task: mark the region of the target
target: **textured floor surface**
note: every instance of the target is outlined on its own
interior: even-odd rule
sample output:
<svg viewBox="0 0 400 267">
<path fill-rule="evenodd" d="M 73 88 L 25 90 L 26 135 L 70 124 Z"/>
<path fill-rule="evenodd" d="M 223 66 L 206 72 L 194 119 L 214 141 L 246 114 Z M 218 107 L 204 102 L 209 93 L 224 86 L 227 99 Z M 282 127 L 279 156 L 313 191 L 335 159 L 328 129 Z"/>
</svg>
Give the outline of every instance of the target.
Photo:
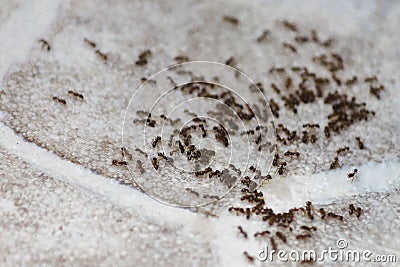
<svg viewBox="0 0 400 267">
<path fill-rule="evenodd" d="M 228 4 L 221 1 L 38 1 L 1 3 L 0 16 L 0 120 L 0 232 L 0 261 L 6 265 L 41 265 L 210 266 L 266 265 L 257 259 L 257 253 L 266 246 L 289 250 L 336 248 L 337 239 L 346 239 L 349 250 L 371 250 L 375 255 L 396 255 L 400 261 L 398 234 L 400 230 L 400 62 L 398 27 L 400 20 L 400 5 L 395 1 L 237 1 Z M 328 261 L 314 264 L 353 265 L 348 263 Z M 359 170 L 354 181 L 346 176 L 355 169 Z M 208 176 L 207 166 L 222 172 Z M 258 238 L 253 234 L 264 230 L 270 232 Z M 184 61 L 203 61 L 171 67 Z M 349 205 L 361 208 L 361 212 L 349 210 Z M 228 139 L 224 140 L 225 132 L 217 129 L 225 126 Z M 190 137 L 182 131 L 189 126 Z M 290 215 L 290 223 L 280 217 Z M 180 85 L 193 82 L 195 87 Z M 309 231 L 304 226 L 317 228 Z"/>
</svg>

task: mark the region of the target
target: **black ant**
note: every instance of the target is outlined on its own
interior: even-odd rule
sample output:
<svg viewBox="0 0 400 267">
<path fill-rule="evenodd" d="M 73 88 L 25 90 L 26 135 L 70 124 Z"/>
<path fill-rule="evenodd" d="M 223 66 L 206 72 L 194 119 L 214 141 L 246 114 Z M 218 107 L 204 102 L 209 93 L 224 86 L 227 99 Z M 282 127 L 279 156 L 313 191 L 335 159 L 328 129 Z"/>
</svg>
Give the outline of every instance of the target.
<svg viewBox="0 0 400 267">
<path fill-rule="evenodd" d="M 135 63 L 136 65 L 141 66 L 146 65 L 148 61 L 148 58 L 151 57 L 152 53 L 151 50 L 148 49 L 139 54 L 138 59 Z"/>
<path fill-rule="evenodd" d="M 161 142 L 161 138 L 162 137 L 158 136 L 152 141 L 152 147 L 156 147 L 159 142 Z"/>
<path fill-rule="evenodd" d="M 285 243 L 287 242 L 287 240 L 286 236 L 282 233 L 278 231 L 277 233 L 276 231 L 276 236 L 279 238 Z"/>
<path fill-rule="evenodd" d="M 179 55 L 175 57 L 174 60 L 178 62 L 185 62 L 190 61 L 190 58 L 187 56 Z"/>
<path fill-rule="evenodd" d="M 352 183 L 354 179 L 356 179 L 358 171 L 357 169 L 354 169 L 353 172 L 351 172 L 347 174 L 347 178 L 351 179 Z"/>
<path fill-rule="evenodd" d="M 260 43 L 266 40 L 269 35 L 270 35 L 270 31 L 268 30 L 264 30 L 260 36 L 259 37 L 258 36 L 256 40 L 259 44 Z"/>
<path fill-rule="evenodd" d="M 50 51 L 51 49 L 51 47 L 47 41 L 43 39 L 40 39 L 39 41 L 42 45 L 41 47 L 47 51 Z"/>
<path fill-rule="evenodd" d="M 340 148 L 337 150 L 337 155 L 339 155 L 339 154 L 348 152 L 350 149 L 348 146 L 344 146 L 346 147 Z"/>
<path fill-rule="evenodd" d="M 69 93 L 67 94 L 70 94 L 77 98 L 79 98 L 83 100 L 84 99 L 83 95 L 77 92 L 71 90 L 67 92 Z"/>
<path fill-rule="evenodd" d="M 132 160 L 132 156 L 125 147 L 122 147 L 120 148 L 122 157 L 127 158 L 130 160 Z"/>
<path fill-rule="evenodd" d="M 332 163 L 331 162 L 330 169 L 335 169 L 339 167 L 339 162 L 338 157 L 335 157 L 333 162 Z"/>
<path fill-rule="evenodd" d="M 291 44 L 284 42 L 282 43 L 283 47 L 284 47 L 290 50 L 291 52 L 296 53 L 297 53 L 297 49 Z"/>
<path fill-rule="evenodd" d="M 158 170 L 159 166 L 159 162 L 157 158 L 155 157 L 153 157 L 151 161 L 152 164 L 155 170 Z"/>
<path fill-rule="evenodd" d="M 235 17 L 227 15 L 223 16 L 224 21 L 228 22 L 234 25 L 238 25 L 239 23 L 239 19 Z"/>
<path fill-rule="evenodd" d="M 119 161 L 114 159 L 113 161 L 112 159 L 112 165 L 117 166 L 124 166 L 128 165 L 127 161 Z"/>
<path fill-rule="evenodd" d="M 66 105 L 66 100 L 59 98 L 55 96 L 54 95 L 53 100 L 54 100 L 64 105 Z"/>
<path fill-rule="evenodd" d="M 297 25 L 294 23 L 290 22 L 286 20 L 284 20 L 283 22 L 282 20 L 282 25 L 286 28 L 294 32 L 297 32 L 298 30 Z"/>
<path fill-rule="evenodd" d="M 361 137 L 357 137 L 354 139 L 356 139 L 359 149 L 364 149 L 365 148 L 363 143 L 360 138 Z"/>
<path fill-rule="evenodd" d="M 138 168 L 140 172 L 142 175 L 145 171 L 145 169 L 144 169 L 141 161 L 139 160 L 137 160 L 136 164 L 137 170 Z"/>
<path fill-rule="evenodd" d="M 256 238 L 260 236 L 266 236 L 270 234 L 270 231 L 266 230 L 267 231 L 257 232 L 255 233 L 254 236 Z"/>
<path fill-rule="evenodd" d="M 302 235 L 297 235 L 296 238 L 298 240 L 302 240 L 307 239 L 312 237 L 311 234 L 300 234 Z"/>
<path fill-rule="evenodd" d="M 246 251 L 244 251 L 243 254 L 250 262 L 254 262 L 255 258 L 253 256 L 249 255 L 250 254 Z"/>
<path fill-rule="evenodd" d="M 96 43 L 86 38 L 84 38 L 84 42 L 93 48 L 96 48 L 97 44 L 96 46 Z"/>
<path fill-rule="evenodd" d="M 243 237 L 247 239 L 248 237 L 247 231 L 246 233 L 241 226 L 238 226 L 237 229 L 238 229 L 240 234 L 244 236 Z"/>
<path fill-rule="evenodd" d="M 103 53 L 99 50 L 97 50 L 99 49 L 95 50 L 95 53 L 101 60 L 106 61 L 107 61 L 108 57 L 107 55 Z"/>
</svg>

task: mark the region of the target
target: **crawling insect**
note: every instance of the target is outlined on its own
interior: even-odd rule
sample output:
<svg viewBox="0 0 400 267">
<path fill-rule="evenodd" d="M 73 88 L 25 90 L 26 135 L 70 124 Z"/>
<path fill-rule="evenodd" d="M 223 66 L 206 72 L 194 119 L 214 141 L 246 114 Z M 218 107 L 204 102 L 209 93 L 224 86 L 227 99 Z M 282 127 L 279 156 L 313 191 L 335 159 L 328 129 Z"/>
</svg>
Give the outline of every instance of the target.
<svg viewBox="0 0 400 267">
<path fill-rule="evenodd" d="M 142 175 L 145 171 L 145 169 L 144 169 L 141 161 L 139 160 L 137 160 L 136 165 L 136 167 L 140 172 Z"/>
<path fill-rule="evenodd" d="M 152 142 L 152 147 L 156 147 L 158 143 L 162 142 L 161 141 L 161 137 L 159 136 L 157 136 Z"/>
<path fill-rule="evenodd" d="M 320 207 L 319 212 L 321 214 L 321 218 L 323 221 L 326 217 L 326 212 L 322 207 L 321 209 Z"/>
<path fill-rule="evenodd" d="M 302 240 L 307 239 L 312 237 L 312 235 L 310 234 L 300 234 L 302 235 L 297 235 L 296 238 L 298 240 Z"/>
<path fill-rule="evenodd" d="M 100 50 L 96 49 L 98 50 L 95 50 L 95 53 L 101 60 L 106 61 L 107 61 L 108 57 L 104 52 L 103 54 Z"/>
<path fill-rule="evenodd" d="M 158 170 L 159 166 L 159 162 L 157 158 L 155 157 L 153 157 L 151 161 L 152 164 L 155 170 Z"/>
<path fill-rule="evenodd" d="M 97 44 L 96 46 L 96 43 L 86 38 L 84 38 L 84 42 L 88 45 L 93 48 L 96 48 Z"/>
<path fill-rule="evenodd" d="M 225 21 L 234 25 L 238 25 L 239 23 L 239 19 L 235 17 L 227 15 L 223 16 L 224 21 Z"/>
<path fill-rule="evenodd" d="M 330 169 L 335 169 L 339 167 L 339 161 L 338 157 L 335 157 L 333 162 L 332 163 L 331 162 Z"/>
<path fill-rule="evenodd" d="M 234 67 L 236 65 L 236 61 L 234 57 L 232 56 L 226 60 L 225 64 L 229 66 Z"/>
<path fill-rule="evenodd" d="M 270 34 L 270 31 L 268 30 L 264 30 L 260 36 L 259 37 L 258 36 L 256 40 L 259 44 L 260 43 L 266 40 Z"/>
<path fill-rule="evenodd" d="M 300 228 L 307 231 L 316 231 L 317 229 L 315 226 L 309 227 L 305 225 L 301 226 Z"/>
<path fill-rule="evenodd" d="M 72 95 L 77 98 L 80 98 L 82 101 L 84 99 L 83 95 L 77 92 L 71 90 L 67 92 L 69 93 L 68 94 Z"/>
<path fill-rule="evenodd" d="M 152 55 L 152 54 L 151 50 L 148 49 L 139 54 L 138 59 L 135 63 L 136 65 L 141 66 L 146 65 L 148 62 L 149 57 L 153 56 Z"/>
<path fill-rule="evenodd" d="M 112 165 L 117 166 L 124 166 L 128 165 L 127 161 L 122 160 L 124 161 L 119 161 L 114 159 L 113 161 L 112 159 Z"/>
<path fill-rule="evenodd" d="M 282 23 L 282 25 L 286 28 L 291 31 L 296 32 L 298 31 L 297 25 L 295 23 L 285 20 L 283 20 Z"/>
<path fill-rule="evenodd" d="M 186 188 L 186 191 L 198 197 L 199 197 L 199 193 L 190 188 Z"/>
<path fill-rule="evenodd" d="M 266 236 L 270 234 L 270 231 L 266 230 L 267 231 L 257 232 L 255 233 L 254 236 L 256 238 L 260 236 Z"/>
<path fill-rule="evenodd" d="M 47 50 L 45 51 L 49 51 L 51 50 L 51 46 L 50 45 L 46 40 L 42 39 L 39 40 L 39 41 L 41 44 L 42 49 Z"/>
<path fill-rule="evenodd" d="M 283 47 L 284 47 L 290 50 L 291 52 L 296 53 L 297 53 L 297 49 L 291 44 L 284 42 L 282 43 Z"/>
<path fill-rule="evenodd" d="M 244 251 L 243 254 L 250 262 L 254 262 L 255 258 L 253 256 L 249 255 L 250 254 L 246 251 Z"/>
<path fill-rule="evenodd" d="M 120 149 L 122 157 L 126 158 L 130 160 L 132 160 L 133 157 L 132 156 L 129 152 L 125 147 L 121 147 Z"/>
<path fill-rule="evenodd" d="M 174 60 L 178 62 L 185 62 L 190 61 L 190 58 L 187 56 L 181 55 L 179 55 L 175 57 Z"/>
<path fill-rule="evenodd" d="M 342 148 L 339 148 L 337 151 L 337 155 L 343 154 L 349 151 L 351 149 L 347 146 L 346 146 Z"/>
<path fill-rule="evenodd" d="M 276 231 L 276 236 L 279 238 L 285 243 L 287 242 L 287 238 L 286 237 L 283 233 L 278 231 L 277 233 Z"/>
<path fill-rule="evenodd" d="M 66 100 L 59 98 L 55 96 L 54 95 L 53 100 L 54 100 L 64 105 L 66 105 Z"/>
<path fill-rule="evenodd" d="M 365 147 L 363 143 L 360 138 L 361 137 L 358 137 L 354 138 L 356 139 L 359 149 L 364 149 Z"/>
<path fill-rule="evenodd" d="M 315 128 L 320 128 L 320 126 L 317 122 L 316 124 L 306 123 L 308 124 L 304 124 L 303 127 L 306 128 L 304 127 Z"/>
<path fill-rule="evenodd" d="M 351 179 L 352 183 L 354 179 L 356 179 L 358 171 L 357 169 L 354 169 L 353 172 L 351 172 L 347 174 L 347 178 Z"/>
<path fill-rule="evenodd" d="M 248 237 L 248 235 L 246 231 L 245 232 L 241 226 L 238 226 L 237 229 L 238 229 L 240 234 L 244 236 L 243 237 L 247 239 Z"/>
</svg>

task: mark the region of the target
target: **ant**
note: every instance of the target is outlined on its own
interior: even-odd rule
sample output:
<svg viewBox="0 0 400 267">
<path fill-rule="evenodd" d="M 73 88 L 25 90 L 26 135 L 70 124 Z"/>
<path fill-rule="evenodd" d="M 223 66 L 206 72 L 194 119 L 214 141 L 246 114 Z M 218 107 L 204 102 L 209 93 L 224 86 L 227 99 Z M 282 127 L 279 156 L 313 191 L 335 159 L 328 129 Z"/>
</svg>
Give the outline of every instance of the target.
<svg viewBox="0 0 400 267">
<path fill-rule="evenodd" d="M 136 163 L 137 170 L 138 168 L 140 172 L 142 175 L 145 171 L 145 169 L 144 169 L 141 161 L 139 160 L 138 159 Z"/>
<path fill-rule="evenodd" d="M 326 213 L 324 209 L 322 208 L 320 208 L 319 211 L 321 215 L 321 219 L 324 220 L 326 217 Z"/>
<path fill-rule="evenodd" d="M 354 179 L 356 179 L 358 171 L 357 169 L 354 169 L 353 172 L 351 172 L 347 174 L 347 178 L 351 179 L 352 183 Z"/>
<path fill-rule="evenodd" d="M 300 153 L 296 151 L 292 152 L 293 151 L 286 151 L 284 154 L 284 156 L 294 156 L 299 157 Z"/>
<path fill-rule="evenodd" d="M 360 138 L 361 137 L 357 137 L 354 139 L 356 139 L 359 149 L 364 149 L 365 148 L 363 143 Z"/>
<path fill-rule="evenodd" d="M 70 90 L 69 92 L 68 90 L 68 94 L 70 94 L 77 98 L 79 98 L 83 100 L 84 99 L 83 95 L 74 91 Z"/>
<path fill-rule="evenodd" d="M 304 129 L 305 127 L 314 128 L 320 128 L 320 125 L 319 124 L 315 124 L 308 123 L 306 124 L 303 125 Z"/>
<path fill-rule="evenodd" d="M 369 83 L 376 82 L 378 80 L 376 76 L 373 76 L 365 78 L 365 80 L 363 80 L 367 83 Z"/>
<path fill-rule="evenodd" d="M 287 242 L 287 240 L 286 236 L 282 233 L 278 231 L 277 233 L 276 231 L 276 236 L 279 238 L 285 243 Z"/>
<path fill-rule="evenodd" d="M 190 58 L 187 56 L 179 55 L 175 57 L 174 60 L 178 62 L 185 62 L 190 61 Z"/>
<path fill-rule="evenodd" d="M 296 238 L 298 240 L 302 240 L 306 239 L 311 238 L 311 234 L 304 234 L 300 235 L 297 235 Z"/>
<path fill-rule="evenodd" d="M 341 222 L 343 220 L 343 216 L 335 214 L 336 213 L 330 212 L 327 214 L 327 216 L 335 219 L 339 219 Z"/>
<path fill-rule="evenodd" d="M 140 149 L 141 148 L 136 148 L 135 151 L 136 151 L 143 155 L 147 157 L 147 153 Z"/>
<path fill-rule="evenodd" d="M 278 94 L 282 93 L 281 92 L 279 88 L 277 87 L 275 83 L 272 83 L 271 86 L 274 91 Z"/>
<path fill-rule="evenodd" d="M 152 141 L 152 146 L 155 147 L 156 147 L 159 142 L 161 142 L 161 138 L 162 137 L 158 136 Z"/>
<path fill-rule="evenodd" d="M 190 188 L 186 188 L 186 191 L 195 195 L 198 197 L 199 197 L 199 193 Z"/>
<path fill-rule="evenodd" d="M 239 19 L 235 17 L 227 15 L 223 16 L 224 21 L 225 21 L 234 25 L 238 25 L 239 23 Z"/>
<path fill-rule="evenodd" d="M 158 170 L 159 166 L 159 162 L 157 158 L 155 157 L 153 157 L 151 161 L 152 164 L 155 170 Z"/>
<path fill-rule="evenodd" d="M 43 39 L 40 39 L 39 41 L 42 45 L 41 47 L 47 51 L 50 51 L 51 49 L 51 47 L 47 41 Z"/>
<path fill-rule="evenodd" d="M 150 56 L 151 58 L 152 54 L 151 50 L 148 49 L 139 54 L 138 59 L 135 64 L 139 66 L 141 66 L 146 65 L 148 61 L 147 61 Z"/>
<path fill-rule="evenodd" d="M 317 229 L 315 226 L 309 227 L 305 225 L 301 226 L 300 228 L 307 231 L 316 231 Z"/>
<path fill-rule="evenodd" d="M 296 53 L 297 53 L 297 49 L 291 44 L 284 42 L 282 43 L 283 47 L 284 47 L 290 50 L 291 52 Z"/>
<path fill-rule="evenodd" d="M 124 166 L 128 165 L 127 161 L 119 161 L 114 159 L 113 161 L 112 159 L 112 165 L 117 166 Z"/>
<path fill-rule="evenodd" d="M 120 148 L 122 157 L 125 157 L 129 159 L 130 160 L 132 160 L 132 156 L 125 147 L 122 147 Z"/>
<path fill-rule="evenodd" d="M 360 207 L 355 208 L 353 204 L 350 204 L 349 207 L 349 214 L 352 215 L 354 213 L 358 219 L 361 216 L 362 210 Z"/>
<path fill-rule="evenodd" d="M 330 169 L 335 169 L 339 167 L 339 162 L 338 157 L 335 157 L 333 162 L 332 163 L 331 162 Z"/>
<path fill-rule="evenodd" d="M 266 40 L 269 35 L 270 35 L 270 31 L 268 30 L 264 30 L 260 36 L 259 37 L 258 36 L 256 40 L 259 44 L 260 43 Z"/>
<path fill-rule="evenodd" d="M 353 78 L 348 80 L 345 82 L 346 86 L 350 86 L 355 84 L 357 81 L 357 77 L 355 76 L 353 76 Z"/>
<path fill-rule="evenodd" d="M 300 44 L 303 44 L 309 41 L 309 38 L 306 36 L 297 36 L 296 38 L 295 36 L 295 41 Z"/>
<path fill-rule="evenodd" d="M 250 262 L 254 262 L 255 258 L 253 256 L 249 255 L 250 254 L 246 251 L 244 251 L 243 254 Z"/>
<path fill-rule="evenodd" d="M 246 233 L 241 226 L 238 226 L 237 229 L 239 230 L 240 234 L 242 234 L 245 239 L 249 238 L 248 237 L 247 231 Z"/>
<path fill-rule="evenodd" d="M 254 236 L 256 238 L 259 236 L 266 236 L 270 234 L 270 231 L 266 230 L 267 231 L 257 232 L 255 233 Z"/>
<path fill-rule="evenodd" d="M 42 44 L 42 49 L 45 49 L 46 51 L 50 51 L 51 49 L 50 45 L 46 40 L 42 39 L 40 39 L 39 42 L 40 43 Z"/>
<path fill-rule="evenodd" d="M 297 32 L 298 30 L 297 25 L 294 23 L 290 22 L 286 20 L 284 20 L 283 22 L 282 20 L 282 25 L 289 30 L 294 31 L 292 32 Z"/>
<path fill-rule="evenodd" d="M 96 48 L 97 44 L 96 46 L 96 43 L 86 38 L 84 38 L 84 42 L 93 48 Z"/>
<path fill-rule="evenodd" d="M 66 105 L 66 100 L 59 98 L 55 96 L 54 95 L 53 100 L 54 100 L 64 105 Z"/>
<path fill-rule="evenodd" d="M 103 53 L 99 50 L 97 50 L 99 49 L 95 50 L 95 53 L 101 60 L 106 61 L 107 61 L 108 57 L 107 55 Z"/>
<path fill-rule="evenodd" d="M 337 151 L 337 155 L 341 154 L 342 152 L 345 153 L 349 151 L 351 149 L 347 146 L 346 146 L 342 148 L 339 148 Z"/>
<path fill-rule="evenodd" d="M 232 55 L 230 58 L 226 60 L 225 65 L 227 65 L 233 67 L 236 65 L 236 61 L 234 57 Z"/>
</svg>

